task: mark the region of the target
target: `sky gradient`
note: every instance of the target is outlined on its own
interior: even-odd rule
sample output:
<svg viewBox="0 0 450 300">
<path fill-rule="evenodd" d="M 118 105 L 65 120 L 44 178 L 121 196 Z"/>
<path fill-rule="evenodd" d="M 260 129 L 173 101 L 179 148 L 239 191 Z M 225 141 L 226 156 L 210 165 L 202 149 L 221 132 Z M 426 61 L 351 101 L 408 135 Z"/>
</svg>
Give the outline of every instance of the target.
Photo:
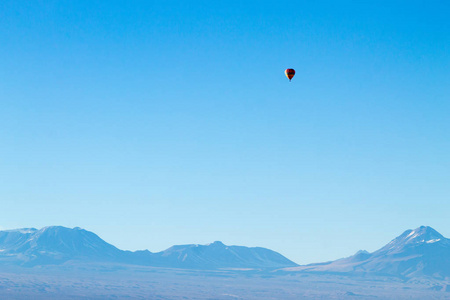
<svg viewBox="0 0 450 300">
<path fill-rule="evenodd" d="M 174 244 L 221 242 L 228 244 L 265 247 L 278 251 L 298 263 L 310 263 L 348 256 L 360 249 L 376 250 L 407 229 L 429 224 L 445 236 L 450 237 L 450 19 L 450 4 L 446 1 L 378 1 L 374 3 L 347 1 L 230 1 L 0 1 L 0 227 L 4 229 L 56 225 L 86 228 L 121 249 L 160 251 Z M 290 84 L 284 75 L 285 68 L 295 68 L 296 75 Z"/>
</svg>

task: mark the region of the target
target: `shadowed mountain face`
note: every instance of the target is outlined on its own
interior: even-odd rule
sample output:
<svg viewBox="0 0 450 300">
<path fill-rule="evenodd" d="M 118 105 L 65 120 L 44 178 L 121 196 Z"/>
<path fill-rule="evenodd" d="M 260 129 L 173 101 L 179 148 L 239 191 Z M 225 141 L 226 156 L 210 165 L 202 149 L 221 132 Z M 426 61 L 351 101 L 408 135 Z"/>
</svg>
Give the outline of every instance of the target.
<svg viewBox="0 0 450 300">
<path fill-rule="evenodd" d="M 227 246 L 218 241 L 208 245 L 190 245 L 174 246 L 164 251 L 157 253 L 152 253 L 146 250 L 133 252 L 120 250 L 104 241 L 93 233 L 77 227 L 72 229 L 59 226 L 43 227 L 40 231 L 35 228 L 0 231 L 0 264 L 10 264 L 28 266 L 51 264 L 59 264 L 73 260 L 85 262 L 109 262 L 151 266 L 197 269 L 236 268 L 276 268 L 296 266 L 293 262 L 276 252 L 263 248 L 251 248 L 236 246 Z"/>
<path fill-rule="evenodd" d="M 297 270 L 329 272 L 362 273 L 371 273 L 409 277 L 421 276 L 446 277 L 450 277 L 450 239 L 445 238 L 431 227 L 422 226 L 414 230 L 408 230 L 380 249 L 372 253 L 361 251 L 350 257 L 322 264 L 313 264 L 292 269 Z"/>
</svg>

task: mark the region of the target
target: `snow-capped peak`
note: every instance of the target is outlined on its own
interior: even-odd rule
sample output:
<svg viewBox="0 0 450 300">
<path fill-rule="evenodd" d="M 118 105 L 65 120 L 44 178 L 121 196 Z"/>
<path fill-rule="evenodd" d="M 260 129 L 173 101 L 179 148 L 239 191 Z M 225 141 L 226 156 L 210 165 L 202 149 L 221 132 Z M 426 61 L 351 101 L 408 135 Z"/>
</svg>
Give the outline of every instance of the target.
<svg viewBox="0 0 450 300">
<path fill-rule="evenodd" d="M 405 234 L 407 233 L 406 238 L 405 236 L 404 242 L 409 244 L 412 243 L 430 243 L 436 242 L 444 238 L 443 236 L 432 228 L 428 226 L 422 226 L 420 227 L 410 231 L 409 233 L 405 232 Z"/>
<path fill-rule="evenodd" d="M 392 253 L 402 251 L 406 247 L 414 246 L 413 247 L 422 245 L 438 243 L 449 243 L 449 240 L 444 237 L 434 229 L 428 226 L 422 226 L 413 230 L 410 229 L 406 231 L 401 235 L 393 240 L 388 244 L 376 252 L 383 253 L 387 252 Z"/>
</svg>

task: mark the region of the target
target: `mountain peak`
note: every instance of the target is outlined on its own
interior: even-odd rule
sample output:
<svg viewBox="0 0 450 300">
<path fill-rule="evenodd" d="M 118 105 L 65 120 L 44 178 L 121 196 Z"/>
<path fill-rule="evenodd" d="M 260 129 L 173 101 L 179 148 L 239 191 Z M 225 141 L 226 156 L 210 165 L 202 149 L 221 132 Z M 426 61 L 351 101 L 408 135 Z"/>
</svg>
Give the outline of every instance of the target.
<svg viewBox="0 0 450 300">
<path fill-rule="evenodd" d="M 450 239 L 448 239 L 429 226 L 421 226 L 415 229 L 411 229 L 407 230 L 383 247 L 372 253 L 361 251 L 352 256 L 334 261 L 320 264 L 314 264 L 293 269 L 321 272 L 337 272 L 358 274 L 371 273 L 382 275 L 391 275 L 411 278 L 421 276 L 429 276 L 442 279 L 450 276 Z"/>
<path fill-rule="evenodd" d="M 417 228 L 414 231 L 418 233 L 425 234 L 431 234 L 436 235 L 442 237 L 444 237 L 441 234 L 431 227 L 429 226 L 421 226 Z"/>
<path fill-rule="evenodd" d="M 226 246 L 220 241 L 214 241 L 214 242 L 207 245 L 208 246 L 214 246 L 219 247 Z"/>
<path fill-rule="evenodd" d="M 405 244 L 418 243 L 432 243 L 444 239 L 444 237 L 438 232 L 431 227 L 427 226 L 421 226 L 413 230 L 409 230 L 404 232 L 399 238 L 401 238 Z"/>
<path fill-rule="evenodd" d="M 48 231 L 56 232 L 63 231 L 80 231 L 85 230 L 79 227 L 76 227 L 72 228 L 61 226 L 47 226 L 42 228 L 38 231 L 43 231 L 41 232 Z"/>
<path fill-rule="evenodd" d="M 61 226 L 47 226 L 39 230 L 26 228 L 13 231 L 0 231 L 0 248 L 2 251 L 0 257 L 0 261 L 9 261 L 13 256 L 20 257 L 16 262 L 28 265 L 60 263 L 72 259 L 79 259 L 114 260 L 116 256 L 120 255 L 121 251 L 115 247 L 107 243 L 95 234 L 87 231 L 78 227 L 72 229 Z"/>
<path fill-rule="evenodd" d="M 415 249 L 424 245 L 429 245 L 427 246 L 436 245 L 449 244 L 449 240 L 432 228 L 428 226 L 421 226 L 413 230 L 409 229 L 382 248 L 373 253 L 380 254 L 389 254 L 400 253 L 404 252 L 408 249 Z"/>
</svg>

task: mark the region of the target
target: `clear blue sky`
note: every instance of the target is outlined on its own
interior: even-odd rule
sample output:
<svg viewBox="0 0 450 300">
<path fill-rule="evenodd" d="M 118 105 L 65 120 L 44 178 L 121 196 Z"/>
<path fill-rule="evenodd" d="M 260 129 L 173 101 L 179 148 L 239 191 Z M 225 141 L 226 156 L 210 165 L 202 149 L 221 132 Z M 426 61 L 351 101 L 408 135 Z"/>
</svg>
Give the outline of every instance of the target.
<svg viewBox="0 0 450 300">
<path fill-rule="evenodd" d="M 373 251 L 407 229 L 427 224 L 450 237 L 450 7 L 449 1 L 265 1 L 79 1 L 10 1 L 0 1 L 0 228 L 39 227 L 50 225 L 79 226 L 95 232 L 107 241 L 123 249 L 160 251 L 174 244 L 221 242 L 228 244 L 268 247 L 302 264 L 345 257 L 362 248 Z M 298 72 L 290 84 L 283 74 L 286 67 Z"/>
</svg>

